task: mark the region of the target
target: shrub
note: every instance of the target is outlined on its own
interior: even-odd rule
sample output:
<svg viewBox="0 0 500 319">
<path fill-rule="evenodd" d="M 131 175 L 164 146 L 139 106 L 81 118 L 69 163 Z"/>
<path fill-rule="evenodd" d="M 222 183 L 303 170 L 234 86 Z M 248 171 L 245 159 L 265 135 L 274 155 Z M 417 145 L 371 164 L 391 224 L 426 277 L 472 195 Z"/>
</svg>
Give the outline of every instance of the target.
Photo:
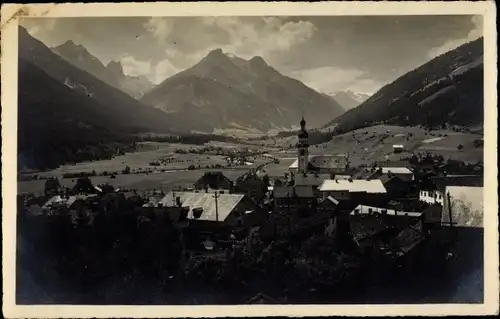
<svg viewBox="0 0 500 319">
<path fill-rule="evenodd" d="M 473 143 L 474 147 L 477 148 L 484 146 L 484 141 L 480 139 L 476 139 L 478 140 L 474 140 Z"/>
</svg>

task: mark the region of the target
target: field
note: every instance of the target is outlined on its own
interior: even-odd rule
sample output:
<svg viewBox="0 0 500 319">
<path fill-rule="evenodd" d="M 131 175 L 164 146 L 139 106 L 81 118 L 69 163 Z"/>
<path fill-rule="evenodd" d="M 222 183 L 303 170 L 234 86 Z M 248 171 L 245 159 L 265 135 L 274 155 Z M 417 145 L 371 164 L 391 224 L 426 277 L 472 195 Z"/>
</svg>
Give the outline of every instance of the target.
<svg viewBox="0 0 500 319">
<path fill-rule="evenodd" d="M 428 152 L 448 158 L 474 163 L 483 160 L 483 147 L 474 147 L 473 142 L 484 137 L 479 134 L 455 132 L 451 130 L 436 130 L 428 132 L 424 129 L 419 127 L 408 127 L 380 125 L 356 130 L 340 135 L 334 136 L 332 140 L 326 143 L 309 147 L 309 154 L 313 155 L 320 154 L 348 154 L 353 167 L 363 164 L 369 164 L 375 161 L 392 160 L 398 160 L 402 157 L 407 157 L 420 152 Z M 271 154 L 278 157 L 287 158 L 296 156 L 296 150 L 289 145 L 295 145 L 296 137 L 291 137 L 265 140 L 260 142 L 269 147 L 276 147 L 283 150 Z M 393 145 L 402 144 L 405 151 L 397 154 L 393 152 Z M 463 146 L 462 150 L 457 149 L 459 145 Z"/>
<path fill-rule="evenodd" d="M 113 179 L 106 176 L 99 176 L 91 177 L 93 184 L 98 185 L 105 183 L 111 184 L 115 187 L 124 187 L 128 189 L 147 190 L 161 190 L 168 191 L 180 187 L 191 187 L 195 181 L 199 178 L 206 172 L 211 170 L 205 169 L 199 170 L 183 170 L 164 172 L 159 172 L 140 174 L 118 175 Z M 33 180 L 18 182 L 18 193 L 32 193 L 39 194 L 43 192 L 44 188 L 45 180 Z M 225 176 L 232 180 L 236 180 L 236 178 L 245 173 L 247 170 L 237 168 L 227 169 L 213 169 L 217 171 L 222 171 Z M 61 184 L 66 187 L 74 187 L 76 180 L 75 178 L 60 179 Z"/>
<path fill-rule="evenodd" d="M 130 174 L 118 174 L 114 179 L 109 176 L 96 176 L 90 177 L 95 185 L 107 183 L 117 187 L 124 187 L 128 189 L 147 190 L 169 190 L 179 187 L 189 187 L 207 171 L 222 171 L 224 175 L 233 180 L 247 172 L 251 169 L 270 161 L 270 159 L 262 156 L 247 156 L 248 164 L 234 164 L 227 168 L 227 160 L 225 155 L 201 154 L 179 154 L 174 151 L 181 149 L 186 151 L 205 148 L 203 146 L 163 143 L 149 142 L 141 144 L 139 151 L 123 155 L 107 160 L 77 163 L 76 165 L 65 165 L 51 171 L 39 172 L 35 174 L 44 177 L 58 177 L 63 186 L 71 187 L 76 183 L 76 178 L 62 178 L 64 174 L 84 172 L 89 173 L 94 172 L 99 175 L 105 172 L 120 172 L 128 166 L 132 169 Z M 18 193 L 39 193 L 43 192 L 45 180 L 31 180 L 18 182 Z M 238 148 L 245 149 L 246 145 L 216 145 L 226 150 Z M 158 162 L 160 166 L 151 166 L 151 162 Z M 193 170 L 187 170 L 192 164 L 196 168 Z M 221 165 L 215 169 L 213 165 Z"/>
<path fill-rule="evenodd" d="M 215 155 L 215 151 L 202 154 L 179 154 L 174 151 L 181 149 L 185 151 L 200 149 L 208 146 L 222 149 L 226 152 L 237 150 L 265 151 L 270 155 L 279 159 L 279 163 L 269 163 L 265 168 L 270 177 L 282 177 L 296 158 L 297 154 L 295 147 L 296 136 L 258 141 L 241 144 L 232 143 L 212 142 L 204 146 L 163 143 L 142 143 L 140 151 L 116 157 L 108 160 L 80 163 L 73 165 L 66 165 L 51 171 L 36 173 L 40 176 L 54 176 L 60 178 L 63 185 L 70 187 L 74 185 L 75 178 L 61 178 L 65 173 L 90 172 L 95 171 L 98 175 L 105 171 L 110 172 L 120 172 L 128 165 L 131 169 L 131 174 L 124 175 L 118 174 L 115 179 L 105 176 L 96 176 L 92 178 L 95 184 L 109 183 L 115 186 L 141 190 L 160 189 L 168 190 L 178 187 L 188 187 L 207 171 L 221 171 L 229 178 L 234 180 L 251 169 L 270 162 L 271 158 L 260 155 L 249 156 L 245 159 L 250 163 L 234 164 L 227 168 L 227 155 Z M 342 135 L 334 136 L 332 140 L 324 144 L 311 146 L 309 150 L 310 155 L 323 154 L 349 154 L 351 166 L 368 165 L 375 161 L 395 160 L 421 152 L 428 152 L 441 155 L 446 159 L 450 158 L 473 163 L 483 160 L 483 147 L 475 147 L 473 141 L 483 139 L 481 134 L 455 132 L 450 130 L 428 131 L 418 127 L 406 127 L 379 125 L 350 132 Z M 31 192 L 43 192 L 44 180 L 20 181 L 17 188 L 20 193 Z M 393 152 L 393 144 L 403 144 L 405 151 L 397 154 Z M 151 166 L 150 162 L 158 162 L 160 166 Z M 188 166 L 194 166 L 196 170 L 188 170 Z M 464 146 L 459 151 L 458 145 Z M 213 167 L 219 165 L 218 169 Z"/>
</svg>

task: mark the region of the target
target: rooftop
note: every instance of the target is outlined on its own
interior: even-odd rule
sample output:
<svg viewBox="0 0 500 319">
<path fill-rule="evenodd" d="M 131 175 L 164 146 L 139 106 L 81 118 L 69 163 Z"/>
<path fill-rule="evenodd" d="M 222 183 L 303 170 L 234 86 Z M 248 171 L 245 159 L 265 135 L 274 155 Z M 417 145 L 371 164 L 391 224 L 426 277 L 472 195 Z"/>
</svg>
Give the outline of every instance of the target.
<svg viewBox="0 0 500 319">
<path fill-rule="evenodd" d="M 188 218 L 194 220 L 193 211 L 195 209 L 203 208 L 203 212 L 198 220 L 216 221 L 216 211 L 215 198 L 213 193 L 178 192 L 170 192 L 163 197 L 157 204 L 162 204 L 162 206 L 167 207 L 177 206 L 176 199 L 178 196 L 182 207 L 189 207 Z M 229 215 L 240 201 L 244 198 L 244 195 L 238 194 L 219 194 L 217 200 L 218 215 L 219 221 L 224 221 Z"/>
<path fill-rule="evenodd" d="M 335 197 L 329 196 L 327 198 L 322 201 L 323 202 L 328 201 L 336 205 L 340 204 L 339 203 L 339 201 L 334 198 Z"/>
<path fill-rule="evenodd" d="M 66 197 L 58 195 L 52 197 L 41 207 L 44 208 L 49 208 L 53 205 L 64 205 L 68 207 L 69 207 L 78 200 L 85 200 L 89 198 L 95 197 L 98 195 L 92 194 L 88 195 L 78 195 Z"/>
<path fill-rule="evenodd" d="M 295 185 L 298 186 L 306 185 L 309 186 L 318 186 L 325 180 L 330 178 L 330 174 L 320 174 L 309 173 L 305 174 L 295 174 L 294 179 Z"/>
<path fill-rule="evenodd" d="M 405 167 L 381 167 L 383 175 L 384 174 L 388 174 L 389 172 L 395 174 L 413 174 L 413 173 L 409 168 Z"/>
<path fill-rule="evenodd" d="M 352 179 L 350 180 L 339 179 L 335 180 L 326 180 L 317 188 L 321 191 L 343 191 L 356 192 L 379 193 L 386 193 L 386 189 L 380 180 L 358 180 Z"/>
<path fill-rule="evenodd" d="M 314 187 L 308 186 L 282 186 L 280 187 L 275 187 L 274 190 L 274 197 L 277 198 L 290 198 L 294 196 L 294 194 L 298 197 L 314 197 L 313 188 Z"/>
<path fill-rule="evenodd" d="M 435 185 L 438 190 L 444 191 L 447 186 L 469 186 L 482 187 L 484 178 L 480 175 L 447 175 L 449 176 L 437 177 L 433 177 L 432 179 Z"/>
</svg>

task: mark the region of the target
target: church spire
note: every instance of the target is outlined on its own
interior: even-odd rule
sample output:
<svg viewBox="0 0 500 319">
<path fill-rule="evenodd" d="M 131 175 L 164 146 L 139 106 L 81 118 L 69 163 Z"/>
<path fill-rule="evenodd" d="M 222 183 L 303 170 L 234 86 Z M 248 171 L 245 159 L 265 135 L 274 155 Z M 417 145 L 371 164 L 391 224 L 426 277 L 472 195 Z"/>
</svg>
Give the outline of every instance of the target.
<svg viewBox="0 0 500 319">
<path fill-rule="evenodd" d="M 301 130 L 298 135 L 298 141 L 297 145 L 298 151 L 298 173 L 303 173 L 303 174 L 307 173 L 308 165 L 308 149 L 309 145 L 308 138 L 308 134 L 305 127 L 306 123 L 306 122 L 303 116 L 300 122 Z"/>
</svg>

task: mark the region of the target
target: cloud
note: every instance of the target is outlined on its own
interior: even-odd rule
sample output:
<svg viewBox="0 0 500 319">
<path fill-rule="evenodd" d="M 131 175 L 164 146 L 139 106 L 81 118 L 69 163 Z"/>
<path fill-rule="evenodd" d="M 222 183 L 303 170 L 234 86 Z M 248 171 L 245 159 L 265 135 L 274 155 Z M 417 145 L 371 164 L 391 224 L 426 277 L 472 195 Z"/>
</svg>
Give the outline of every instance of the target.
<svg viewBox="0 0 500 319">
<path fill-rule="evenodd" d="M 469 32 L 466 37 L 455 39 L 449 40 L 445 42 L 445 43 L 438 47 L 432 48 L 428 54 L 428 58 L 432 59 L 447 52 L 456 48 L 464 44 L 475 40 L 483 36 L 483 20 L 482 16 L 472 16 L 471 20 L 473 27 Z"/>
<path fill-rule="evenodd" d="M 38 18 L 36 19 L 21 19 L 20 24 L 22 26 L 26 28 L 29 33 L 33 36 L 39 35 L 41 33 L 50 32 L 54 30 L 57 20 L 54 18 Z"/>
<path fill-rule="evenodd" d="M 120 59 L 121 65 L 122 63 L 124 74 L 132 76 L 138 76 L 140 75 L 148 77 L 151 76 L 151 62 L 147 61 L 142 61 L 135 59 L 132 55 L 124 54 Z"/>
<path fill-rule="evenodd" d="M 280 17 L 247 18 L 231 17 L 204 17 L 202 20 L 203 25 L 218 28 L 226 33 L 228 37 L 226 43 L 214 43 L 209 50 L 219 47 L 228 52 L 244 58 L 250 58 L 257 55 L 267 57 L 278 51 L 285 51 L 289 50 L 294 46 L 304 42 L 311 38 L 316 30 L 314 24 L 308 21 L 288 22 L 284 22 Z"/>
<path fill-rule="evenodd" d="M 153 17 L 147 21 L 144 25 L 147 31 L 151 33 L 154 38 L 161 44 L 165 42 L 168 37 L 172 32 L 174 27 L 174 20 L 167 18 L 163 18 Z"/>
<path fill-rule="evenodd" d="M 320 92 L 331 94 L 340 91 L 349 89 L 355 92 L 372 94 L 379 89 L 381 85 L 368 78 L 366 72 L 358 69 L 350 69 L 335 67 L 321 67 L 312 69 L 298 70 L 288 72 L 288 75 L 301 81 L 308 86 Z"/>
<path fill-rule="evenodd" d="M 169 59 L 166 59 L 159 62 L 155 65 L 154 72 L 149 78 L 153 83 L 158 84 L 160 83 L 167 78 L 175 74 L 180 71 L 178 68 L 173 65 Z"/>
</svg>

